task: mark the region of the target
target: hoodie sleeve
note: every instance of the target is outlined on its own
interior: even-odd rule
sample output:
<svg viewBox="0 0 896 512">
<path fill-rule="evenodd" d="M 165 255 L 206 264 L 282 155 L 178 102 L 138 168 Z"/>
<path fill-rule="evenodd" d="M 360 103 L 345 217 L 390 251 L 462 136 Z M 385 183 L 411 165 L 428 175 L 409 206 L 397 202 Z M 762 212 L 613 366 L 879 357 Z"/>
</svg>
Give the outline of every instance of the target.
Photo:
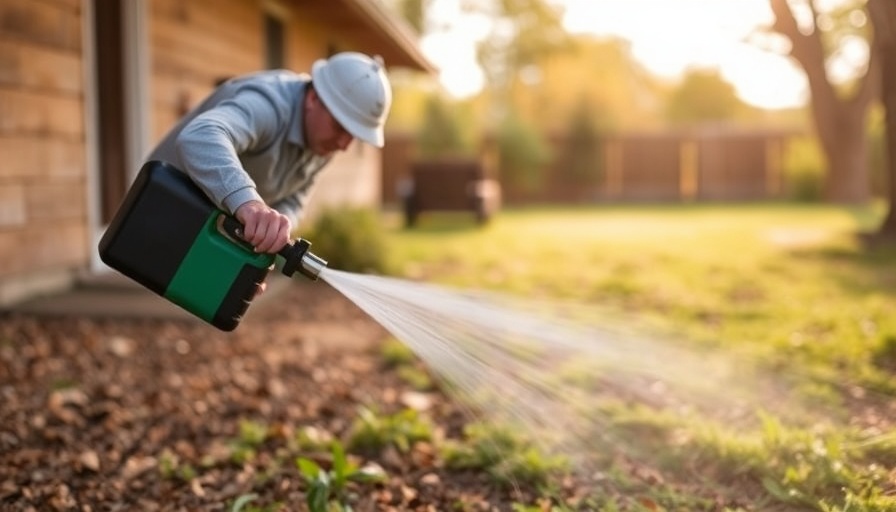
<svg viewBox="0 0 896 512">
<path fill-rule="evenodd" d="M 185 126 L 176 140 L 176 151 L 184 169 L 204 192 L 222 209 L 232 213 L 241 205 L 250 200 L 262 200 L 256 189 L 256 184 L 242 167 L 238 154 L 269 146 L 286 123 L 276 107 L 275 100 L 255 89 L 245 89 L 211 109 L 199 115 Z"/>
</svg>

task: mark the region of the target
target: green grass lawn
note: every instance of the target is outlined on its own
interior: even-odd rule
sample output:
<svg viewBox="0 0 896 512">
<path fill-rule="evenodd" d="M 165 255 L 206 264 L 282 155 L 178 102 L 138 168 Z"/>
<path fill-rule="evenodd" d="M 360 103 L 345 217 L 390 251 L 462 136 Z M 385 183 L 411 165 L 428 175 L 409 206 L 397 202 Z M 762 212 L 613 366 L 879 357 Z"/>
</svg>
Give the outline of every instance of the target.
<svg viewBox="0 0 896 512">
<path fill-rule="evenodd" d="M 881 217 L 880 208 L 852 209 L 832 206 L 763 204 L 751 205 L 604 206 L 585 208 L 503 210 L 487 226 L 478 227 L 467 216 L 434 214 L 422 217 L 416 229 L 402 229 L 398 217 L 387 218 L 389 255 L 398 276 L 461 287 L 494 290 L 530 298 L 570 300 L 617 313 L 614 317 L 660 330 L 690 350 L 722 354 L 743 367 L 743 387 L 764 375 L 813 411 L 807 422 L 790 423 L 772 413 L 774 397 L 768 395 L 769 407 L 751 412 L 758 426 L 748 431 L 709 419 L 673 417 L 647 408 L 619 406 L 607 409 L 619 436 L 642 434 L 637 441 L 653 466 L 668 477 L 644 489 L 621 471 L 608 471 L 615 487 L 645 497 L 630 510 L 717 510 L 707 495 L 737 495 L 744 510 L 896 511 L 896 431 L 893 427 L 896 359 L 896 247 L 863 248 L 856 233 L 874 230 Z M 700 374 L 700 356 L 691 358 L 687 370 Z M 616 510 L 613 505 L 597 498 L 601 510 Z"/>
</svg>

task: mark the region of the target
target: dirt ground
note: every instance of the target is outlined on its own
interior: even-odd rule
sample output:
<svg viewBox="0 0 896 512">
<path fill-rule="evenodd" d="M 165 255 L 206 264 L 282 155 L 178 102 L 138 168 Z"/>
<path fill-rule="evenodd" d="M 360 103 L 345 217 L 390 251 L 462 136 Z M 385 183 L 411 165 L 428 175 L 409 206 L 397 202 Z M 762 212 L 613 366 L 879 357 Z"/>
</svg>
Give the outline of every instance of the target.
<svg viewBox="0 0 896 512">
<path fill-rule="evenodd" d="M 305 452 L 294 444 L 299 431 L 344 439 L 361 405 L 374 405 L 384 413 L 414 406 L 424 407 L 445 435 L 457 434 L 466 418 L 451 401 L 437 392 L 422 394 L 412 391 L 385 363 L 379 347 L 387 335 L 381 327 L 323 282 L 292 285 L 278 298 L 252 309 L 240 327 L 228 334 L 194 321 L 67 318 L 6 314 L 0 321 L 0 511 L 230 510 L 239 497 L 255 493 L 254 510 L 305 510 L 306 485 L 293 462 L 297 456 L 310 457 L 326 467 L 330 454 Z M 513 501 L 532 502 L 527 490 L 501 490 L 482 473 L 449 471 L 442 467 L 432 445 L 420 442 L 406 454 L 390 448 L 356 461 L 360 464 L 376 463 L 388 474 L 386 482 L 355 488 L 352 503 L 354 510 L 509 510 Z M 265 425 L 265 439 L 245 461 L 234 457 L 234 444 L 241 440 L 240 424 Z"/>
</svg>

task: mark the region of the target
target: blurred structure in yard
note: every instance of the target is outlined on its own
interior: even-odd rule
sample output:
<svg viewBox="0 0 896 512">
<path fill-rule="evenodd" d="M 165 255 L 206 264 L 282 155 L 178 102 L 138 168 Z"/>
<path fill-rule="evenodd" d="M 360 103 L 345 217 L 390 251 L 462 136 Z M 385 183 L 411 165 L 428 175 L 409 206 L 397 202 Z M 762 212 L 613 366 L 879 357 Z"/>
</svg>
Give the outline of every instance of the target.
<svg viewBox="0 0 896 512">
<path fill-rule="evenodd" d="M 419 161 L 412 164 L 409 177 L 398 184 L 400 198 L 402 202 L 407 226 L 415 225 L 420 215 L 427 211 L 466 211 L 471 213 L 479 224 L 485 223 L 498 211 L 501 201 L 501 188 L 497 180 L 490 176 L 485 165 L 477 158 L 449 159 Z"/>
</svg>

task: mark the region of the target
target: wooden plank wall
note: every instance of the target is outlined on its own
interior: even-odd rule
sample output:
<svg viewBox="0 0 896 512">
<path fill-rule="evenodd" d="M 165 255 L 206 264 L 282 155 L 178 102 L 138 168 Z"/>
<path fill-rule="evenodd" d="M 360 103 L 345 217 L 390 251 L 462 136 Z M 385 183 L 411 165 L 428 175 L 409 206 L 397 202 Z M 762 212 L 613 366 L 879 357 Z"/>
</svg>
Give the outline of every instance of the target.
<svg viewBox="0 0 896 512">
<path fill-rule="evenodd" d="M 161 139 L 164 134 L 185 113 L 200 102 L 211 91 L 218 80 L 259 69 L 263 64 L 262 12 L 259 2 L 243 0 L 154 0 L 149 3 L 149 29 L 151 64 L 151 107 L 153 143 Z"/>
<path fill-rule="evenodd" d="M 84 122 L 81 0 L 3 0 L 0 4 L 0 153 L 3 157 L 0 166 L 0 283 L 5 277 L 35 275 L 85 266 L 89 259 L 87 209 L 87 189 Z"/>
<path fill-rule="evenodd" d="M 283 2 L 279 8 L 267 11 L 261 0 L 152 0 L 149 4 L 149 30 L 151 62 L 152 128 L 153 142 L 159 140 L 170 127 L 187 111 L 201 102 L 211 92 L 217 80 L 262 69 L 265 64 L 263 22 L 265 11 L 281 17 L 286 29 L 286 67 L 299 72 L 308 72 L 314 60 L 325 56 L 332 46 L 351 48 L 350 43 L 341 42 L 347 35 L 336 34 L 301 12 L 301 3 Z"/>
</svg>

